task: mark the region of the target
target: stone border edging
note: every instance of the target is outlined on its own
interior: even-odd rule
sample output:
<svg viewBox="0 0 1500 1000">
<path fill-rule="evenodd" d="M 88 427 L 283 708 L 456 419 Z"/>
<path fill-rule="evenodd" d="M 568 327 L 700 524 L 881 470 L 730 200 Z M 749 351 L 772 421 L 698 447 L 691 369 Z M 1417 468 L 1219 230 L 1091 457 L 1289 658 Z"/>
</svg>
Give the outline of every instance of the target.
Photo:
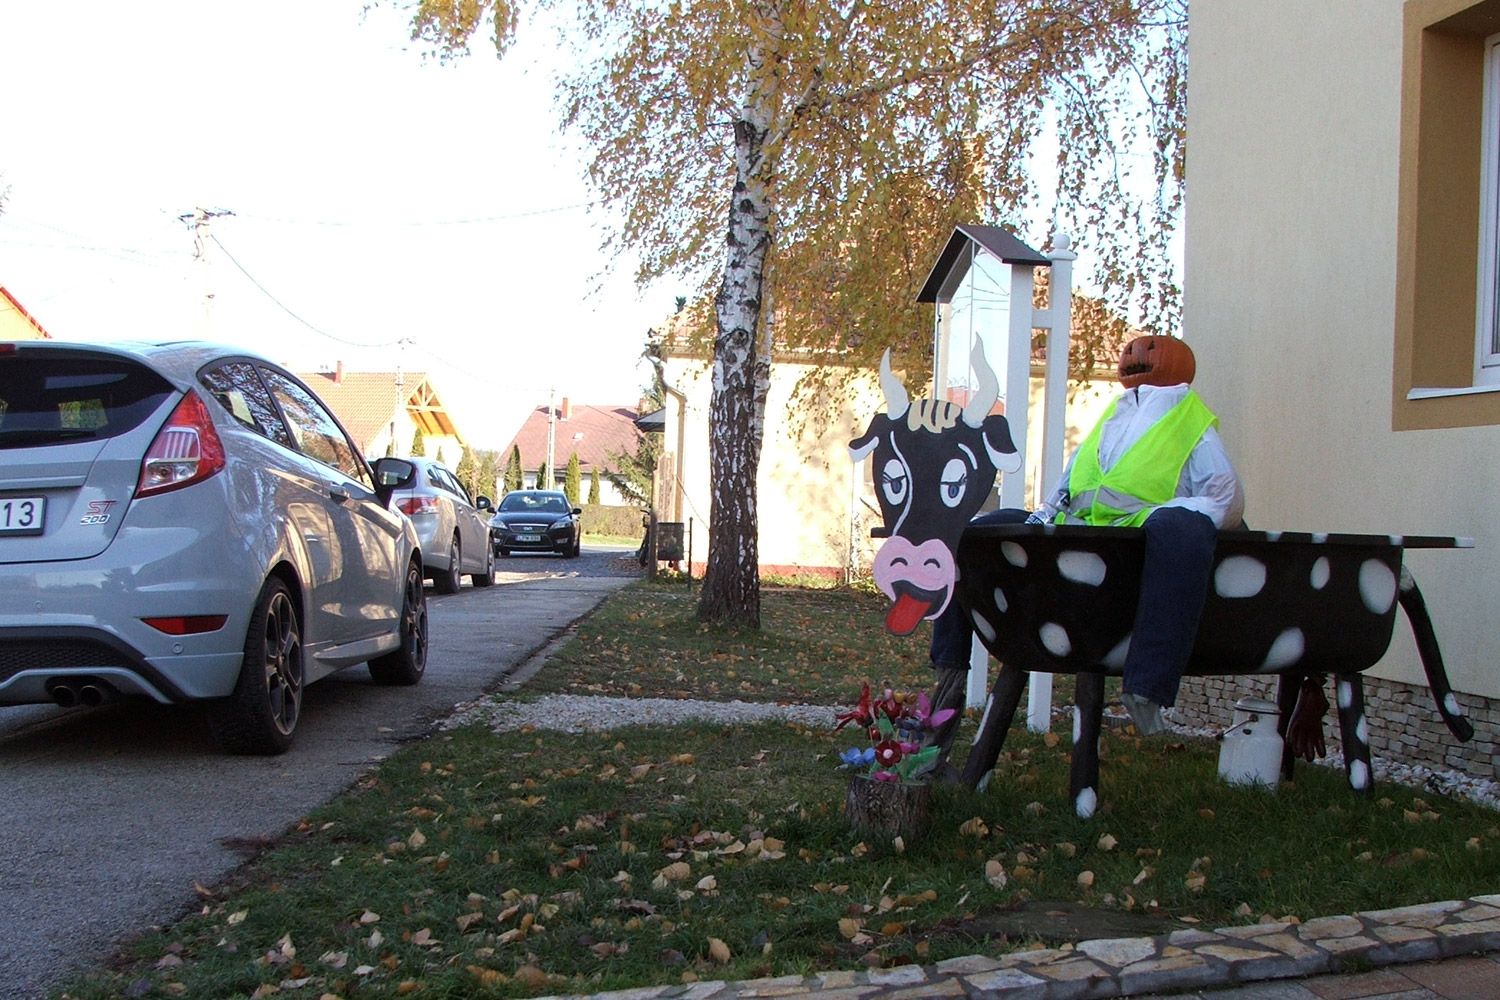
<svg viewBox="0 0 1500 1000">
<path fill-rule="evenodd" d="M 587 1000 L 757 1000 L 812 995 L 821 1000 L 922 1000 L 930 998 L 970 998 L 974 1000 L 1093 1000 L 1338 973 L 1354 962 L 1382 966 L 1500 950 L 1500 898 L 1499 894 L 1313 919 L 1301 924 L 1280 922 L 1218 928 L 1212 931 L 1185 929 L 1158 936 L 1084 941 L 1069 947 L 1012 953 L 996 957 L 970 955 L 927 966 L 827 973 L 811 977 L 790 976 L 736 982 L 708 981 L 587 994 Z M 557 996 L 544 1000 L 582 1000 Z"/>
</svg>

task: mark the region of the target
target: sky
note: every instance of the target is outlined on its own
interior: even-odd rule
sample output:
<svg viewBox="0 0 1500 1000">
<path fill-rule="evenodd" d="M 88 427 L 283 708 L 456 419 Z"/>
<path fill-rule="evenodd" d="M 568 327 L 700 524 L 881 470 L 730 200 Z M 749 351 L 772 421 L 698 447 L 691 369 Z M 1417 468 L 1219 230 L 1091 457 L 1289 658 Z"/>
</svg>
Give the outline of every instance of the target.
<svg viewBox="0 0 1500 1000">
<path fill-rule="evenodd" d="M 533 408 L 567 396 L 575 404 L 635 405 L 650 374 L 638 360 L 649 329 L 671 313 L 679 286 L 636 290 L 630 258 L 611 263 L 600 253 L 605 215 L 590 203 L 582 156 L 560 135 L 546 60 L 553 58 L 552 37 L 523 23 L 520 44 L 501 61 L 483 36 L 456 66 L 423 59 L 395 10 L 362 13 L 363 0 L 178 0 L 43 2 L 0 0 L 0 186 L 10 190 L 0 218 L 0 282 L 58 339 L 95 341 L 164 336 L 202 336 L 253 349 L 303 372 L 343 362 L 346 369 L 427 371 L 473 446 L 501 449 Z M 205 262 L 197 258 L 191 216 L 199 207 L 213 212 Z"/>
</svg>

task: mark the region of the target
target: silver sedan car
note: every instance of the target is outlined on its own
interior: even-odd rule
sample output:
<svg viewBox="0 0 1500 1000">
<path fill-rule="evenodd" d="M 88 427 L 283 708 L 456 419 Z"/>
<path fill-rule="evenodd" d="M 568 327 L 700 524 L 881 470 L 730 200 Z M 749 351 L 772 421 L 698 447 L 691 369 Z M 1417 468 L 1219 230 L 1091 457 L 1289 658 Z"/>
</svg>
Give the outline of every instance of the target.
<svg viewBox="0 0 1500 1000">
<path fill-rule="evenodd" d="M 416 529 L 427 575 L 433 579 L 435 591 L 444 595 L 458 592 L 462 575 L 469 575 L 475 588 L 491 586 L 494 578 L 494 554 L 489 542 L 488 515 L 492 502 L 486 495 L 473 498 L 451 470 L 436 460 L 414 456 L 410 461 L 416 466 L 417 474 L 411 483 L 393 494 L 392 505 L 408 516 Z"/>
<path fill-rule="evenodd" d="M 428 632 L 421 552 L 412 523 L 388 505 L 392 491 L 410 482 L 417 469 L 400 458 L 367 464 L 335 417 L 309 389 L 283 368 L 237 349 L 197 343 L 94 345 L 42 342 L 0 343 L 0 705 L 52 702 L 68 707 L 136 696 L 162 703 L 203 702 L 219 741 L 233 753 L 281 753 L 290 747 L 299 721 L 305 684 L 363 662 L 378 683 L 418 683 L 425 672 Z"/>
</svg>

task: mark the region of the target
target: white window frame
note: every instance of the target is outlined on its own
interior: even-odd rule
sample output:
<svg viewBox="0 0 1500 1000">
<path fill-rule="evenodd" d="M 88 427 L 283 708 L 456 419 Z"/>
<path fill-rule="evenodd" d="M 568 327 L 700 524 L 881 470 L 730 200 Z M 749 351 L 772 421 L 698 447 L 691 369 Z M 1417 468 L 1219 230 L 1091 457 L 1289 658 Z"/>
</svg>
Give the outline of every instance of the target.
<svg viewBox="0 0 1500 1000">
<path fill-rule="evenodd" d="M 1481 129 L 1481 155 L 1480 232 L 1474 372 L 1474 387 L 1500 386 L 1500 32 L 1486 38 L 1484 44 L 1483 113 Z"/>
</svg>

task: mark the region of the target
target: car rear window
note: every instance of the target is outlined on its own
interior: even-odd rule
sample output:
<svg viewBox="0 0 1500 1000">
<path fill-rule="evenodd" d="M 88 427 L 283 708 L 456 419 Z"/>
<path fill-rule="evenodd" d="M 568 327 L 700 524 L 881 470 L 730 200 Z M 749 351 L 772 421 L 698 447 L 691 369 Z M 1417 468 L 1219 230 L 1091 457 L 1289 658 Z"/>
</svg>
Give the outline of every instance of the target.
<svg viewBox="0 0 1500 1000">
<path fill-rule="evenodd" d="M 88 358 L 33 354 L 0 358 L 0 449 L 35 447 L 69 441 L 117 437 L 137 427 L 176 390 L 156 372 L 129 359 L 97 356 Z"/>
</svg>

